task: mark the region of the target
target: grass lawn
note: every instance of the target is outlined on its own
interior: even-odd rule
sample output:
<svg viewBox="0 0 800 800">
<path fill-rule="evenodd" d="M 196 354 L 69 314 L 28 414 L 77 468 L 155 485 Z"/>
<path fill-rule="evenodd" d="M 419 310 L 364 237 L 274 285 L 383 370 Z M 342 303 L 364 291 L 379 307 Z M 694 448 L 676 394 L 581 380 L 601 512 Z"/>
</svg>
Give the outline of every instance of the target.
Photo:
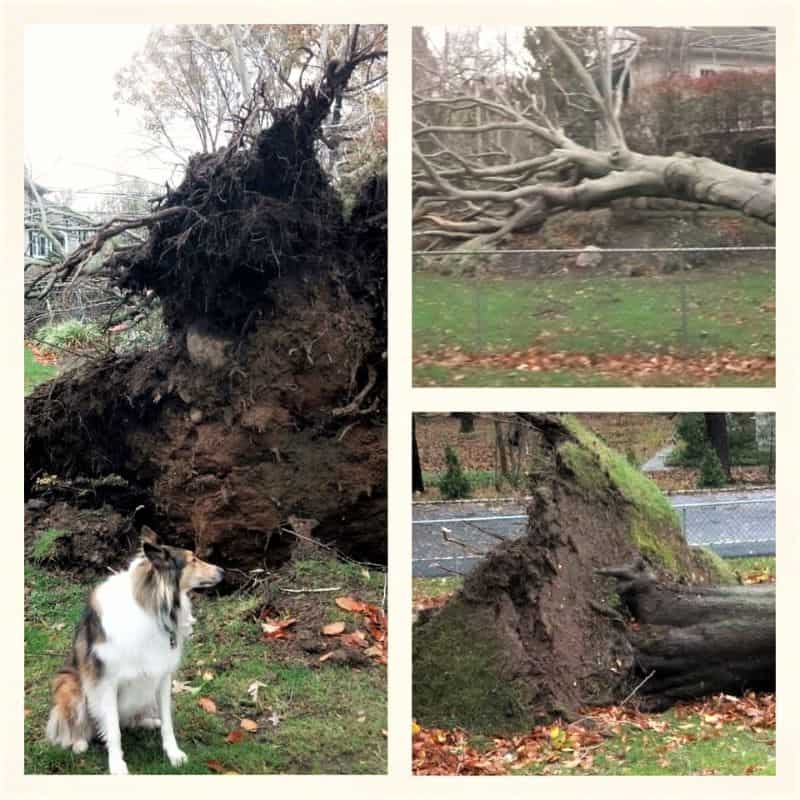
<svg viewBox="0 0 800 800">
<path fill-rule="evenodd" d="M 775 350 L 775 319 L 772 311 L 776 289 L 772 266 L 755 265 L 729 274 L 700 273 L 633 278 L 538 277 L 534 279 L 483 280 L 477 293 L 475 280 L 417 272 L 414 277 L 414 354 L 447 352 L 480 353 L 524 351 L 537 346 L 548 352 L 576 353 L 596 357 L 630 354 L 649 356 L 682 353 L 681 282 L 686 281 L 688 304 L 688 355 L 694 356 L 731 351 L 742 357 L 771 356 Z M 554 369 L 537 372 L 461 367 L 451 369 L 443 365 L 417 366 L 414 377 L 416 385 L 531 386 L 620 386 L 620 379 Z M 772 384 L 773 377 L 753 379 L 744 374 L 720 378 L 719 386 Z M 681 385 L 674 375 L 660 378 L 656 373 L 639 382 L 649 385 Z"/>
<path fill-rule="evenodd" d="M 594 751 L 591 766 L 579 768 L 569 766 L 569 761 L 558 763 L 535 762 L 513 773 L 523 775 L 545 774 L 556 775 L 682 775 L 776 775 L 775 730 L 753 731 L 736 724 L 724 724 L 718 727 L 707 722 L 704 714 L 678 715 L 674 709 L 655 716 L 659 722 L 666 725 L 664 731 L 624 729 L 619 735 L 607 740 Z"/>
<path fill-rule="evenodd" d="M 25 347 L 24 352 L 24 378 L 25 382 L 24 386 L 25 394 L 28 394 L 37 385 L 53 377 L 57 374 L 58 370 L 55 366 L 45 365 L 38 363 L 29 349 Z"/>
<path fill-rule="evenodd" d="M 483 280 L 480 285 L 481 303 L 480 342 L 477 338 L 475 281 L 418 273 L 414 277 L 414 331 L 416 351 L 458 347 L 466 350 L 525 349 L 537 340 L 551 350 L 586 353 L 669 352 L 681 349 L 681 276 L 669 275 L 641 278 L 540 277 L 529 280 Z M 688 316 L 689 347 L 696 352 L 730 350 L 749 355 L 768 355 L 775 352 L 775 315 L 761 310 L 760 305 L 772 302 L 775 295 L 774 270 L 770 267 L 755 267 L 726 275 L 698 273 L 686 276 L 690 304 Z"/>
<path fill-rule="evenodd" d="M 290 640 L 264 640 L 257 614 L 264 597 L 232 595 L 218 598 L 197 596 L 193 609 L 198 621 L 177 678 L 186 688 L 173 694 L 176 739 L 189 758 L 187 765 L 174 770 L 162 754 L 158 731 L 123 731 L 123 749 L 131 773 L 316 773 L 373 774 L 386 772 L 386 670 L 376 663 L 360 666 L 319 662 L 319 653 L 301 658 Z M 50 745 L 43 736 L 50 703 L 50 680 L 63 661 L 90 586 L 28 563 L 25 572 L 26 611 L 25 630 L 25 773 L 91 774 L 106 773 L 106 756 L 103 747 L 95 741 L 83 756 Z M 384 575 L 331 560 L 315 558 L 287 565 L 282 571 L 291 570 L 284 585 L 299 587 L 340 586 L 336 593 L 276 595 L 307 604 L 304 612 L 295 610 L 298 639 L 305 620 L 314 619 L 314 635 L 319 632 L 319 620 L 344 620 L 351 631 L 361 618 L 335 606 L 335 597 L 350 594 L 369 603 L 381 602 Z M 251 734 L 239 728 L 242 718 L 256 721 L 259 730 Z M 210 698 L 217 707 L 213 714 L 200 707 L 199 698 Z M 244 734 L 237 743 L 225 742 L 233 730 Z M 248 691 L 260 681 L 256 698 Z"/>
<path fill-rule="evenodd" d="M 441 365 L 420 365 L 413 368 L 413 385 L 421 388 L 443 386 L 488 387 L 557 387 L 581 387 L 585 388 L 631 386 L 663 387 L 698 386 L 698 380 L 690 376 L 669 375 L 661 376 L 655 373 L 632 380 L 619 377 L 602 376 L 593 371 L 581 372 L 568 370 L 532 372 L 526 371 L 462 367 L 452 368 Z M 744 375 L 723 374 L 714 378 L 710 385 L 727 388 L 741 387 L 770 387 L 775 385 L 774 374 L 752 377 Z"/>
</svg>

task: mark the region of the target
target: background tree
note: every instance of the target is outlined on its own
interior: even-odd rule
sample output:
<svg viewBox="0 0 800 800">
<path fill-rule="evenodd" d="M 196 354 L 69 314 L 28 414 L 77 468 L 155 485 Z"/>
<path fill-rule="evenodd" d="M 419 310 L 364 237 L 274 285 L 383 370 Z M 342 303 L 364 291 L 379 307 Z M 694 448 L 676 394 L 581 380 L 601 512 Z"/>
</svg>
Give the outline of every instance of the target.
<svg viewBox="0 0 800 800">
<path fill-rule="evenodd" d="M 727 480 L 731 481 L 731 465 L 727 419 L 726 413 L 705 413 L 704 417 L 706 434 L 711 447 L 716 453 Z"/>
<path fill-rule="evenodd" d="M 216 25 L 183 25 L 153 28 L 143 49 L 116 75 L 116 100 L 139 109 L 149 152 L 172 166 L 183 167 L 192 153 L 211 153 L 225 143 L 243 106 L 249 106 L 246 135 L 256 132 L 271 123 L 274 110 L 298 101 L 304 87 L 322 81 L 326 67 L 335 60 L 343 64 L 351 54 L 354 41 L 369 42 L 375 51 L 385 50 L 385 30 L 380 26 L 293 25 L 289 26 L 220 24 Z M 372 62 L 360 64 L 348 86 L 340 85 L 321 141 L 333 151 L 351 137 L 376 124 L 375 95 L 385 92 L 385 67 Z"/>
</svg>

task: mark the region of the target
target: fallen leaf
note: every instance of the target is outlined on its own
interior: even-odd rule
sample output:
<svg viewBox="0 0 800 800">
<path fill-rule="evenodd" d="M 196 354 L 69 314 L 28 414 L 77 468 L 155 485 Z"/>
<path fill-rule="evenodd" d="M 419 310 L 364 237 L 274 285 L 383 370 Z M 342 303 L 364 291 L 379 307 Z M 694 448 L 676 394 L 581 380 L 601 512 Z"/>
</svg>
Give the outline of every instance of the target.
<svg viewBox="0 0 800 800">
<path fill-rule="evenodd" d="M 253 732 L 257 731 L 259 727 L 257 723 L 253 720 L 247 718 L 241 719 L 240 726 L 241 728 L 249 732 Z"/>
<path fill-rule="evenodd" d="M 213 680 L 215 676 L 213 672 L 209 671 L 205 671 L 202 675 L 202 679 L 205 681 L 209 681 Z"/>
<path fill-rule="evenodd" d="M 267 619 L 261 623 L 262 627 L 262 631 L 265 639 L 274 639 L 287 638 L 287 633 L 286 629 L 295 624 L 297 619 L 291 618 L 286 620 Z"/>
<path fill-rule="evenodd" d="M 367 604 L 350 596 L 344 596 L 335 599 L 336 605 L 344 610 L 356 613 L 361 613 L 367 609 Z"/>
<path fill-rule="evenodd" d="M 319 658 L 319 662 L 321 663 L 326 661 L 332 657 L 334 653 L 334 651 L 332 651 L 325 654 Z"/>
<path fill-rule="evenodd" d="M 225 740 L 229 744 L 238 744 L 246 738 L 246 734 L 240 729 L 233 729 L 228 735 Z"/>
<path fill-rule="evenodd" d="M 202 697 L 198 699 L 198 704 L 206 713 L 213 714 L 217 713 L 217 708 L 215 702 L 211 698 L 207 697 Z"/>
<path fill-rule="evenodd" d="M 172 685 L 172 693 L 177 694 L 186 693 L 195 694 L 199 693 L 200 689 L 199 687 L 193 687 L 187 682 L 173 680 Z"/>
<path fill-rule="evenodd" d="M 322 629 L 322 633 L 327 636 L 333 636 L 338 635 L 344 632 L 346 626 L 343 621 L 338 621 L 325 625 Z"/>
</svg>

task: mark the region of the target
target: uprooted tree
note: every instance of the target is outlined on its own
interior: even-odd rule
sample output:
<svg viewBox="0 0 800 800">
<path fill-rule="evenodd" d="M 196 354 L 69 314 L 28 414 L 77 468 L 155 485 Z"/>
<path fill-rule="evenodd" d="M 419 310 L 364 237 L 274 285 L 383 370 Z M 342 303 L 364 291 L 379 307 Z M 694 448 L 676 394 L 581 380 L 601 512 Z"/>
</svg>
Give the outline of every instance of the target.
<svg viewBox="0 0 800 800">
<path fill-rule="evenodd" d="M 104 275 L 132 301 L 159 298 L 169 337 L 157 350 L 97 359 L 42 386 L 26 399 L 25 489 L 38 526 L 63 527 L 75 508 L 95 511 L 91 526 L 76 526 L 58 547 L 77 561 L 82 547 L 90 548 L 95 564 L 118 561 L 135 539 L 134 525 L 146 521 L 175 541 L 190 544 L 220 564 L 246 571 L 284 557 L 297 535 L 313 535 L 356 557 L 384 562 L 386 550 L 386 176 L 377 173 L 366 180 L 349 215 L 318 159 L 324 122 L 356 70 L 384 59 L 385 31 L 360 46 L 358 26 L 353 26 L 342 57 L 329 63 L 320 82 L 302 86 L 296 103 L 277 109 L 259 85 L 243 109 L 228 146 L 190 158 L 181 184 L 168 190 L 147 216 L 116 218 L 44 276 L 35 292 L 89 274 Z M 117 233 L 130 229 L 148 231 L 146 241 L 112 250 L 107 245 Z M 271 125 L 254 131 L 250 121 L 267 104 Z"/>
<path fill-rule="evenodd" d="M 455 240 L 468 249 L 495 244 L 519 229 L 535 229 L 556 212 L 602 205 L 618 198 L 640 196 L 664 197 L 730 208 L 775 226 L 775 175 L 751 172 L 681 152 L 670 155 L 640 153 L 629 149 L 621 120 L 631 67 L 639 52 L 640 37 L 621 28 L 528 29 L 527 40 L 535 62 L 526 74 L 512 79 L 491 69 L 444 88 L 431 79 L 417 81 L 414 100 L 414 221 L 423 227 L 417 233 L 438 241 Z M 424 68 L 424 40 L 415 37 L 418 63 Z"/>
<path fill-rule="evenodd" d="M 723 561 L 706 550 L 689 549 L 672 506 L 655 485 L 571 418 L 526 414 L 519 417 L 539 443 L 531 477 L 533 493 L 526 536 L 494 548 L 465 579 L 462 589 L 442 608 L 419 621 L 414 631 L 414 713 L 422 725 L 466 728 L 491 733 L 521 730 L 554 716 L 573 717 L 581 706 L 617 703 L 627 699 L 649 709 L 663 708 L 678 700 L 712 693 L 775 688 L 775 588 L 740 587 Z"/>
</svg>

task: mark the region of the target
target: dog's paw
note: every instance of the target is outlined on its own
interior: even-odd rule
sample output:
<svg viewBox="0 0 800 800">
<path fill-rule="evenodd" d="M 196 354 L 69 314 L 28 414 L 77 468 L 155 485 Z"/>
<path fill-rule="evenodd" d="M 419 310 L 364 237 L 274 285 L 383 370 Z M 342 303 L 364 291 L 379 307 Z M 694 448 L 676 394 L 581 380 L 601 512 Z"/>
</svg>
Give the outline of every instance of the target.
<svg viewBox="0 0 800 800">
<path fill-rule="evenodd" d="M 161 720 L 157 717 L 142 717 L 138 723 L 138 727 L 145 729 L 159 729 L 161 725 Z"/>
<path fill-rule="evenodd" d="M 188 759 L 185 753 L 176 747 L 166 751 L 166 754 L 170 762 L 173 767 L 178 767 L 186 763 Z"/>
<path fill-rule="evenodd" d="M 73 753 L 77 754 L 81 754 L 87 751 L 88 747 L 88 743 L 86 739 L 76 739 L 72 745 L 72 749 Z"/>
<path fill-rule="evenodd" d="M 109 762 L 109 773 L 113 775 L 128 775 L 128 769 L 123 757 L 121 755 L 117 757 L 110 757 Z"/>
</svg>

